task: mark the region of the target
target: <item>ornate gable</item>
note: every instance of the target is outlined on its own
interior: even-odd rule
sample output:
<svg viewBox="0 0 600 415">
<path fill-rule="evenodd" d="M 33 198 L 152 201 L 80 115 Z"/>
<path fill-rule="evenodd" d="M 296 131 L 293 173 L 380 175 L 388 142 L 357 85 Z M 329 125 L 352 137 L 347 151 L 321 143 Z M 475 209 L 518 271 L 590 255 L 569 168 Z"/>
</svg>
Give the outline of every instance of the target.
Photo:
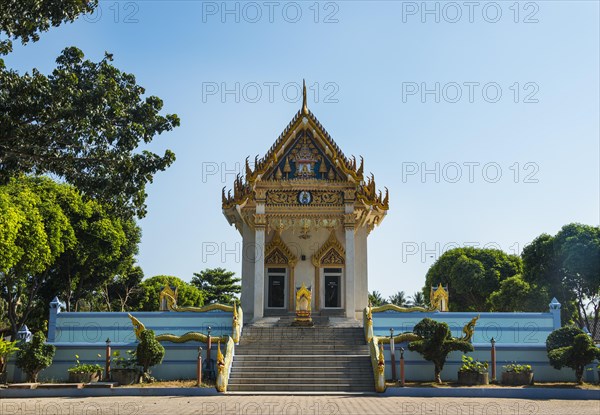
<svg viewBox="0 0 600 415">
<path fill-rule="evenodd" d="M 355 157 L 347 158 L 306 105 L 306 89 L 304 88 L 303 105 L 263 158 L 256 157 L 252 168 L 247 157 L 244 175 L 238 175 L 231 190 L 222 192 L 222 204 L 223 212 L 230 224 L 234 224 L 241 233 L 243 224 L 255 228 L 255 209 L 258 204 L 262 205 L 267 219 L 267 229 L 275 229 L 275 222 L 280 225 L 282 220 L 316 224 L 320 219 L 335 222 L 343 221 L 346 208 L 353 203 L 356 226 L 367 226 L 370 231 L 381 222 L 389 208 L 389 195 L 386 188 L 385 195 L 377 189 L 373 175 L 365 178 L 363 158 L 358 164 Z M 306 235 L 304 227 L 299 234 Z"/>
<path fill-rule="evenodd" d="M 297 262 L 297 258 L 282 240 L 281 241 L 280 232 L 276 231 L 270 243 L 266 246 L 265 253 L 265 265 L 289 265 L 294 267 Z"/>
<path fill-rule="evenodd" d="M 324 265 L 344 265 L 345 250 L 341 243 L 338 241 L 334 230 L 332 230 L 328 239 L 318 251 L 313 255 L 312 260 L 313 265 L 317 267 Z"/>
</svg>

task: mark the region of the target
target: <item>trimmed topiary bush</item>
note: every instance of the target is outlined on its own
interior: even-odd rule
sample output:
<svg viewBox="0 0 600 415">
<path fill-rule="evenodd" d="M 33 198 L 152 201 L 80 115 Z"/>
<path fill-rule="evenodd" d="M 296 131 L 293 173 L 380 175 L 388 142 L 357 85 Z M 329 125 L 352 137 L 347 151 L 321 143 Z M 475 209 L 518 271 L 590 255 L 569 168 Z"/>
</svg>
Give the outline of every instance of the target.
<svg viewBox="0 0 600 415">
<path fill-rule="evenodd" d="M 594 345 L 592 338 L 577 327 L 567 326 L 554 331 L 548 336 L 546 344 L 550 364 L 556 369 L 560 369 L 564 367 L 572 368 L 575 372 L 576 380 L 579 384 L 583 383 L 583 377 L 585 366 L 600 358 L 600 349 Z"/>
<path fill-rule="evenodd" d="M 422 338 L 422 340 L 412 341 L 408 346 L 410 351 L 415 351 L 421 354 L 425 359 L 434 363 L 434 369 L 435 381 L 438 383 L 442 383 L 440 375 L 446 361 L 447 356 L 450 352 L 455 351 L 469 352 L 474 350 L 472 344 L 466 341 L 453 338 L 447 322 L 438 322 L 429 318 L 425 318 L 414 326 L 413 332 Z"/>
<path fill-rule="evenodd" d="M 27 375 L 29 382 L 37 382 L 39 373 L 44 369 L 51 365 L 56 350 L 55 346 L 44 343 L 46 340 L 44 335 L 40 330 L 34 334 L 31 342 L 19 345 L 19 350 L 17 353 L 16 365 L 24 371 Z"/>
<path fill-rule="evenodd" d="M 157 341 L 153 330 L 149 329 L 144 329 L 140 335 L 140 342 L 137 347 L 136 352 L 136 357 L 138 365 L 142 367 L 144 380 L 151 381 L 152 379 L 150 375 L 150 368 L 161 363 L 165 354 L 165 348 Z"/>
</svg>

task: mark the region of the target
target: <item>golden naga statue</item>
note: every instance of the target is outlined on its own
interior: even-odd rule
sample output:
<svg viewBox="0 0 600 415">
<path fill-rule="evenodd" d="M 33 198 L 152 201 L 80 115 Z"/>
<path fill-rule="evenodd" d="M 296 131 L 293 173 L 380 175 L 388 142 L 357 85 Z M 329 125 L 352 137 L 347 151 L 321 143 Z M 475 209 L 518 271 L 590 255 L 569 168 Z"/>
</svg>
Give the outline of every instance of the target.
<svg viewBox="0 0 600 415">
<path fill-rule="evenodd" d="M 312 294 L 311 289 L 306 287 L 304 282 L 301 287 L 297 289 L 296 296 L 296 317 L 292 325 L 295 326 L 313 326 L 313 322 L 311 316 L 311 304 Z"/>
<path fill-rule="evenodd" d="M 476 323 L 480 316 L 479 314 L 478 316 L 474 317 L 471 321 L 464 326 L 463 329 L 464 336 L 461 337 L 460 340 L 467 341 L 471 342 L 474 334 L 475 328 Z"/>
</svg>

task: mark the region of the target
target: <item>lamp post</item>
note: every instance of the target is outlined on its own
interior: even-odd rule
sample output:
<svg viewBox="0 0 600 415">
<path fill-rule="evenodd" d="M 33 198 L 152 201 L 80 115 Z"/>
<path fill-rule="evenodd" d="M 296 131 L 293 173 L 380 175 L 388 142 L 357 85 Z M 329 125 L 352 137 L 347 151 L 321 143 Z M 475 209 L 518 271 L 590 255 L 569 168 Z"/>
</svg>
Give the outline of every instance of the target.
<svg viewBox="0 0 600 415">
<path fill-rule="evenodd" d="M 106 338 L 106 349 L 105 370 L 105 378 L 108 382 L 109 381 L 111 377 L 110 369 L 111 363 L 111 343 L 110 338 Z"/>
<path fill-rule="evenodd" d="M 405 385 L 405 369 L 404 352 L 404 348 L 401 347 L 400 350 L 400 374 L 401 380 L 400 378 L 401 386 L 404 387 Z"/>
<path fill-rule="evenodd" d="M 390 345 L 391 365 L 391 369 L 392 381 L 397 381 L 396 370 L 395 352 L 394 335 L 393 337 L 394 329 L 390 328 Z"/>
<path fill-rule="evenodd" d="M 492 336 L 491 341 L 491 372 L 492 382 L 496 382 L 496 349 L 495 347 L 496 341 Z"/>
</svg>

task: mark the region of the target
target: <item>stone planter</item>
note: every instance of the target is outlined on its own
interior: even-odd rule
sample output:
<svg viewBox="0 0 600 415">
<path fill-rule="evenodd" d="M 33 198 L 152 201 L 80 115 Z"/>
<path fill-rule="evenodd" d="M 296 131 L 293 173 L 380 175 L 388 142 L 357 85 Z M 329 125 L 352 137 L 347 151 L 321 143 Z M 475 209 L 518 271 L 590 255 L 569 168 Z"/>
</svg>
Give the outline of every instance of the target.
<svg viewBox="0 0 600 415">
<path fill-rule="evenodd" d="M 488 373 L 468 372 L 464 371 L 462 372 L 458 372 L 458 383 L 464 385 L 489 385 L 489 378 Z"/>
<path fill-rule="evenodd" d="M 69 383 L 92 383 L 99 382 L 102 377 L 102 370 L 97 372 L 69 372 Z"/>
<path fill-rule="evenodd" d="M 120 385 L 130 385 L 140 383 L 140 378 L 141 376 L 138 370 L 134 369 L 111 369 L 111 378 L 113 382 L 116 382 Z"/>
<path fill-rule="evenodd" d="M 533 372 L 502 372 L 502 376 L 501 380 L 502 384 L 507 385 L 511 385 L 515 386 L 522 385 L 529 385 L 533 384 L 533 376 L 534 376 Z"/>
</svg>

